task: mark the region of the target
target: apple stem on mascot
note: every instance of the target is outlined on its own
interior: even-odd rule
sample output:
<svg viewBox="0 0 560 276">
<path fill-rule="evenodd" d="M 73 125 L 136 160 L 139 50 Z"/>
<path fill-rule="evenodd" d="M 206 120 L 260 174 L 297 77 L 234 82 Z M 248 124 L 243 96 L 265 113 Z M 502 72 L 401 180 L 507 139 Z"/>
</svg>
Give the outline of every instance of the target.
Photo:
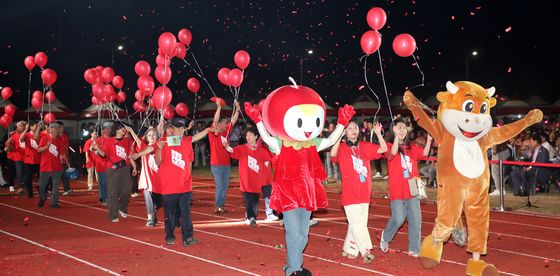
<svg viewBox="0 0 560 276">
<path fill-rule="evenodd" d="M 532 110 L 522 119 L 512 123 L 498 127 L 492 127 L 490 108 L 496 105 L 496 100 L 493 96 L 496 88 L 485 89 L 476 83 L 465 81 L 453 83 L 449 81 L 446 84 L 447 91 L 437 93 L 437 98 L 440 103 L 438 110 L 438 119 L 432 120 L 422 109 L 417 98 L 409 91 L 405 92 L 403 100 L 419 125 L 427 131 L 438 143 L 437 171 L 438 195 L 437 215 L 432 233 L 423 240 L 419 255 L 423 268 L 432 268 L 440 262 L 444 243 L 461 223 L 461 212 L 465 213 L 468 226 L 468 240 L 467 251 L 472 253 L 472 258 L 467 261 L 466 275 L 499 275 L 495 266 L 480 260 L 480 255 L 486 254 L 489 229 L 489 201 L 488 197 L 489 173 L 487 150 L 494 145 L 500 144 L 514 137 L 526 128 L 542 120 L 543 114 L 539 109 Z"/>
<path fill-rule="evenodd" d="M 273 187 L 270 199 L 270 207 L 278 212 L 283 213 L 286 232 L 287 260 L 284 270 L 286 275 L 312 275 L 309 271 L 302 267 L 303 252 L 308 240 L 309 222 L 311 212 L 321 208 L 327 207 L 327 199 L 321 181 L 326 176 L 318 152 L 334 145 L 342 135 L 343 131 L 355 113 L 354 108 L 348 104 L 338 109 L 338 123 L 332 134 L 327 138 L 318 138 L 324 126 L 326 111 L 324 102 L 317 92 L 310 88 L 296 84 L 294 80 L 290 78 L 293 85 L 286 85 L 278 88 L 268 95 L 262 107 L 262 118 L 258 105 L 244 104 L 246 113 L 256 124 L 259 133 L 263 140 L 271 149 L 276 156 L 275 171 L 273 182 Z"/>
</svg>

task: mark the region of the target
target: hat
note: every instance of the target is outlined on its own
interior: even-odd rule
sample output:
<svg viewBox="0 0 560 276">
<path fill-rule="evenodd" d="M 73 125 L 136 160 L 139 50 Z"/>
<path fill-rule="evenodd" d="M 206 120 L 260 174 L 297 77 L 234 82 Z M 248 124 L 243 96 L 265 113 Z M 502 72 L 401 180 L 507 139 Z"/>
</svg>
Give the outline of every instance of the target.
<svg viewBox="0 0 560 276">
<path fill-rule="evenodd" d="M 50 124 L 49 127 L 50 128 L 57 128 L 61 126 L 57 123 L 54 123 L 54 122 Z"/>
<path fill-rule="evenodd" d="M 114 123 L 112 121 L 108 121 L 104 123 L 103 122 L 102 128 L 110 128 L 112 127 Z"/>
<path fill-rule="evenodd" d="M 172 117 L 171 124 L 172 126 L 178 128 L 185 127 L 186 125 L 186 120 L 183 118 L 178 117 L 174 117 L 173 119 Z"/>
</svg>

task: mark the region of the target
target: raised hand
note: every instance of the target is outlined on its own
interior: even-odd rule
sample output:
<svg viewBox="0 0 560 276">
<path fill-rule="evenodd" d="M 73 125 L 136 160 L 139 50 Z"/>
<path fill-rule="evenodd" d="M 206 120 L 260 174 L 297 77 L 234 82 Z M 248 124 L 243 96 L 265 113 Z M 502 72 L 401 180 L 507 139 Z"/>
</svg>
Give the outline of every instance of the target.
<svg viewBox="0 0 560 276">
<path fill-rule="evenodd" d="M 252 105 L 251 103 L 247 102 L 245 102 L 244 105 L 245 111 L 250 118 L 256 123 L 258 123 L 262 121 L 260 112 L 257 105 Z"/>
<path fill-rule="evenodd" d="M 344 107 L 340 107 L 338 110 L 338 119 L 337 123 L 342 125 L 345 127 L 347 126 L 349 122 L 355 114 L 356 113 L 353 107 L 353 106 L 345 104 Z"/>
</svg>

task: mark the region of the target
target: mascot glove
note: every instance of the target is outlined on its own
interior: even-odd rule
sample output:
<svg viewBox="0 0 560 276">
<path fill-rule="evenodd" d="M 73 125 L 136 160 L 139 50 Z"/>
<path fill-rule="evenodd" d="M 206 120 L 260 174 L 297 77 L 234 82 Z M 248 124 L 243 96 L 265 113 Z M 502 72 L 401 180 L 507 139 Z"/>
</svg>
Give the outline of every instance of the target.
<svg viewBox="0 0 560 276">
<path fill-rule="evenodd" d="M 530 125 L 531 123 L 531 125 L 542 121 L 543 117 L 543 113 L 541 110 L 537 109 L 532 109 L 534 110 L 529 111 L 525 118 Z"/>
<path fill-rule="evenodd" d="M 349 122 L 355 114 L 356 113 L 352 105 L 344 105 L 344 107 L 340 107 L 338 110 L 338 121 L 337 123 L 342 125 L 345 127 L 347 126 Z"/>
<path fill-rule="evenodd" d="M 247 102 L 245 102 L 244 105 L 245 111 L 247 114 L 256 124 L 262 121 L 260 112 L 257 105 L 251 105 L 251 103 Z"/>
<path fill-rule="evenodd" d="M 225 105 L 225 101 L 222 98 L 218 97 L 211 97 L 210 100 L 215 103 L 221 105 L 219 106 L 223 106 Z"/>
</svg>

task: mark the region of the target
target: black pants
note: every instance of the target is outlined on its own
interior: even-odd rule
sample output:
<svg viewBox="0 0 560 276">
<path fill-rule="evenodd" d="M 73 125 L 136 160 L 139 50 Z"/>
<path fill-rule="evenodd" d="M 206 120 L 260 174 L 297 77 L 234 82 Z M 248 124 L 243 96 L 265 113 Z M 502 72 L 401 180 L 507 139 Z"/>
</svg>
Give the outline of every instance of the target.
<svg viewBox="0 0 560 276">
<path fill-rule="evenodd" d="M 107 169 L 107 181 L 108 203 L 108 214 L 110 221 L 118 217 L 118 210 L 128 214 L 128 203 L 129 203 L 132 181 L 130 174 L 130 166 L 125 166 L 118 169 Z"/>
<path fill-rule="evenodd" d="M 8 175 L 6 180 L 9 187 L 14 187 L 14 181 L 16 178 L 16 166 L 14 161 L 10 159 L 7 159 L 7 165 L 9 174 Z"/>
<path fill-rule="evenodd" d="M 177 205 L 179 205 L 179 210 L 181 219 L 181 223 L 182 241 L 186 241 L 188 238 L 193 236 L 193 226 L 191 218 L 191 210 L 192 192 L 187 192 L 185 193 L 162 195 L 163 201 L 164 212 L 165 232 L 166 234 L 165 239 L 166 241 L 175 240 L 174 232 L 175 224 L 175 220 L 177 209 Z"/>
<path fill-rule="evenodd" d="M 377 160 L 373 160 L 373 161 L 376 171 L 380 173 L 381 174 L 383 174 L 381 164 L 381 162 L 378 158 Z"/>
<path fill-rule="evenodd" d="M 28 193 L 28 197 L 31 198 L 33 197 L 32 180 L 34 174 L 36 175 L 39 171 L 39 164 L 24 164 L 24 182 Z"/>
<path fill-rule="evenodd" d="M 257 216 L 258 210 L 259 193 L 257 193 L 243 192 L 243 196 L 245 204 L 246 210 L 246 215 L 248 219 L 252 219 L 251 218 L 256 220 Z"/>
<path fill-rule="evenodd" d="M 61 180 L 63 184 L 64 192 L 66 192 L 70 190 L 71 189 L 70 186 L 69 180 L 65 173 L 64 174 L 65 170 L 64 168 L 62 172 Z"/>
<path fill-rule="evenodd" d="M 138 175 L 134 176 L 132 176 L 132 189 L 131 193 L 137 193 L 139 192 L 138 187 Z"/>
</svg>

